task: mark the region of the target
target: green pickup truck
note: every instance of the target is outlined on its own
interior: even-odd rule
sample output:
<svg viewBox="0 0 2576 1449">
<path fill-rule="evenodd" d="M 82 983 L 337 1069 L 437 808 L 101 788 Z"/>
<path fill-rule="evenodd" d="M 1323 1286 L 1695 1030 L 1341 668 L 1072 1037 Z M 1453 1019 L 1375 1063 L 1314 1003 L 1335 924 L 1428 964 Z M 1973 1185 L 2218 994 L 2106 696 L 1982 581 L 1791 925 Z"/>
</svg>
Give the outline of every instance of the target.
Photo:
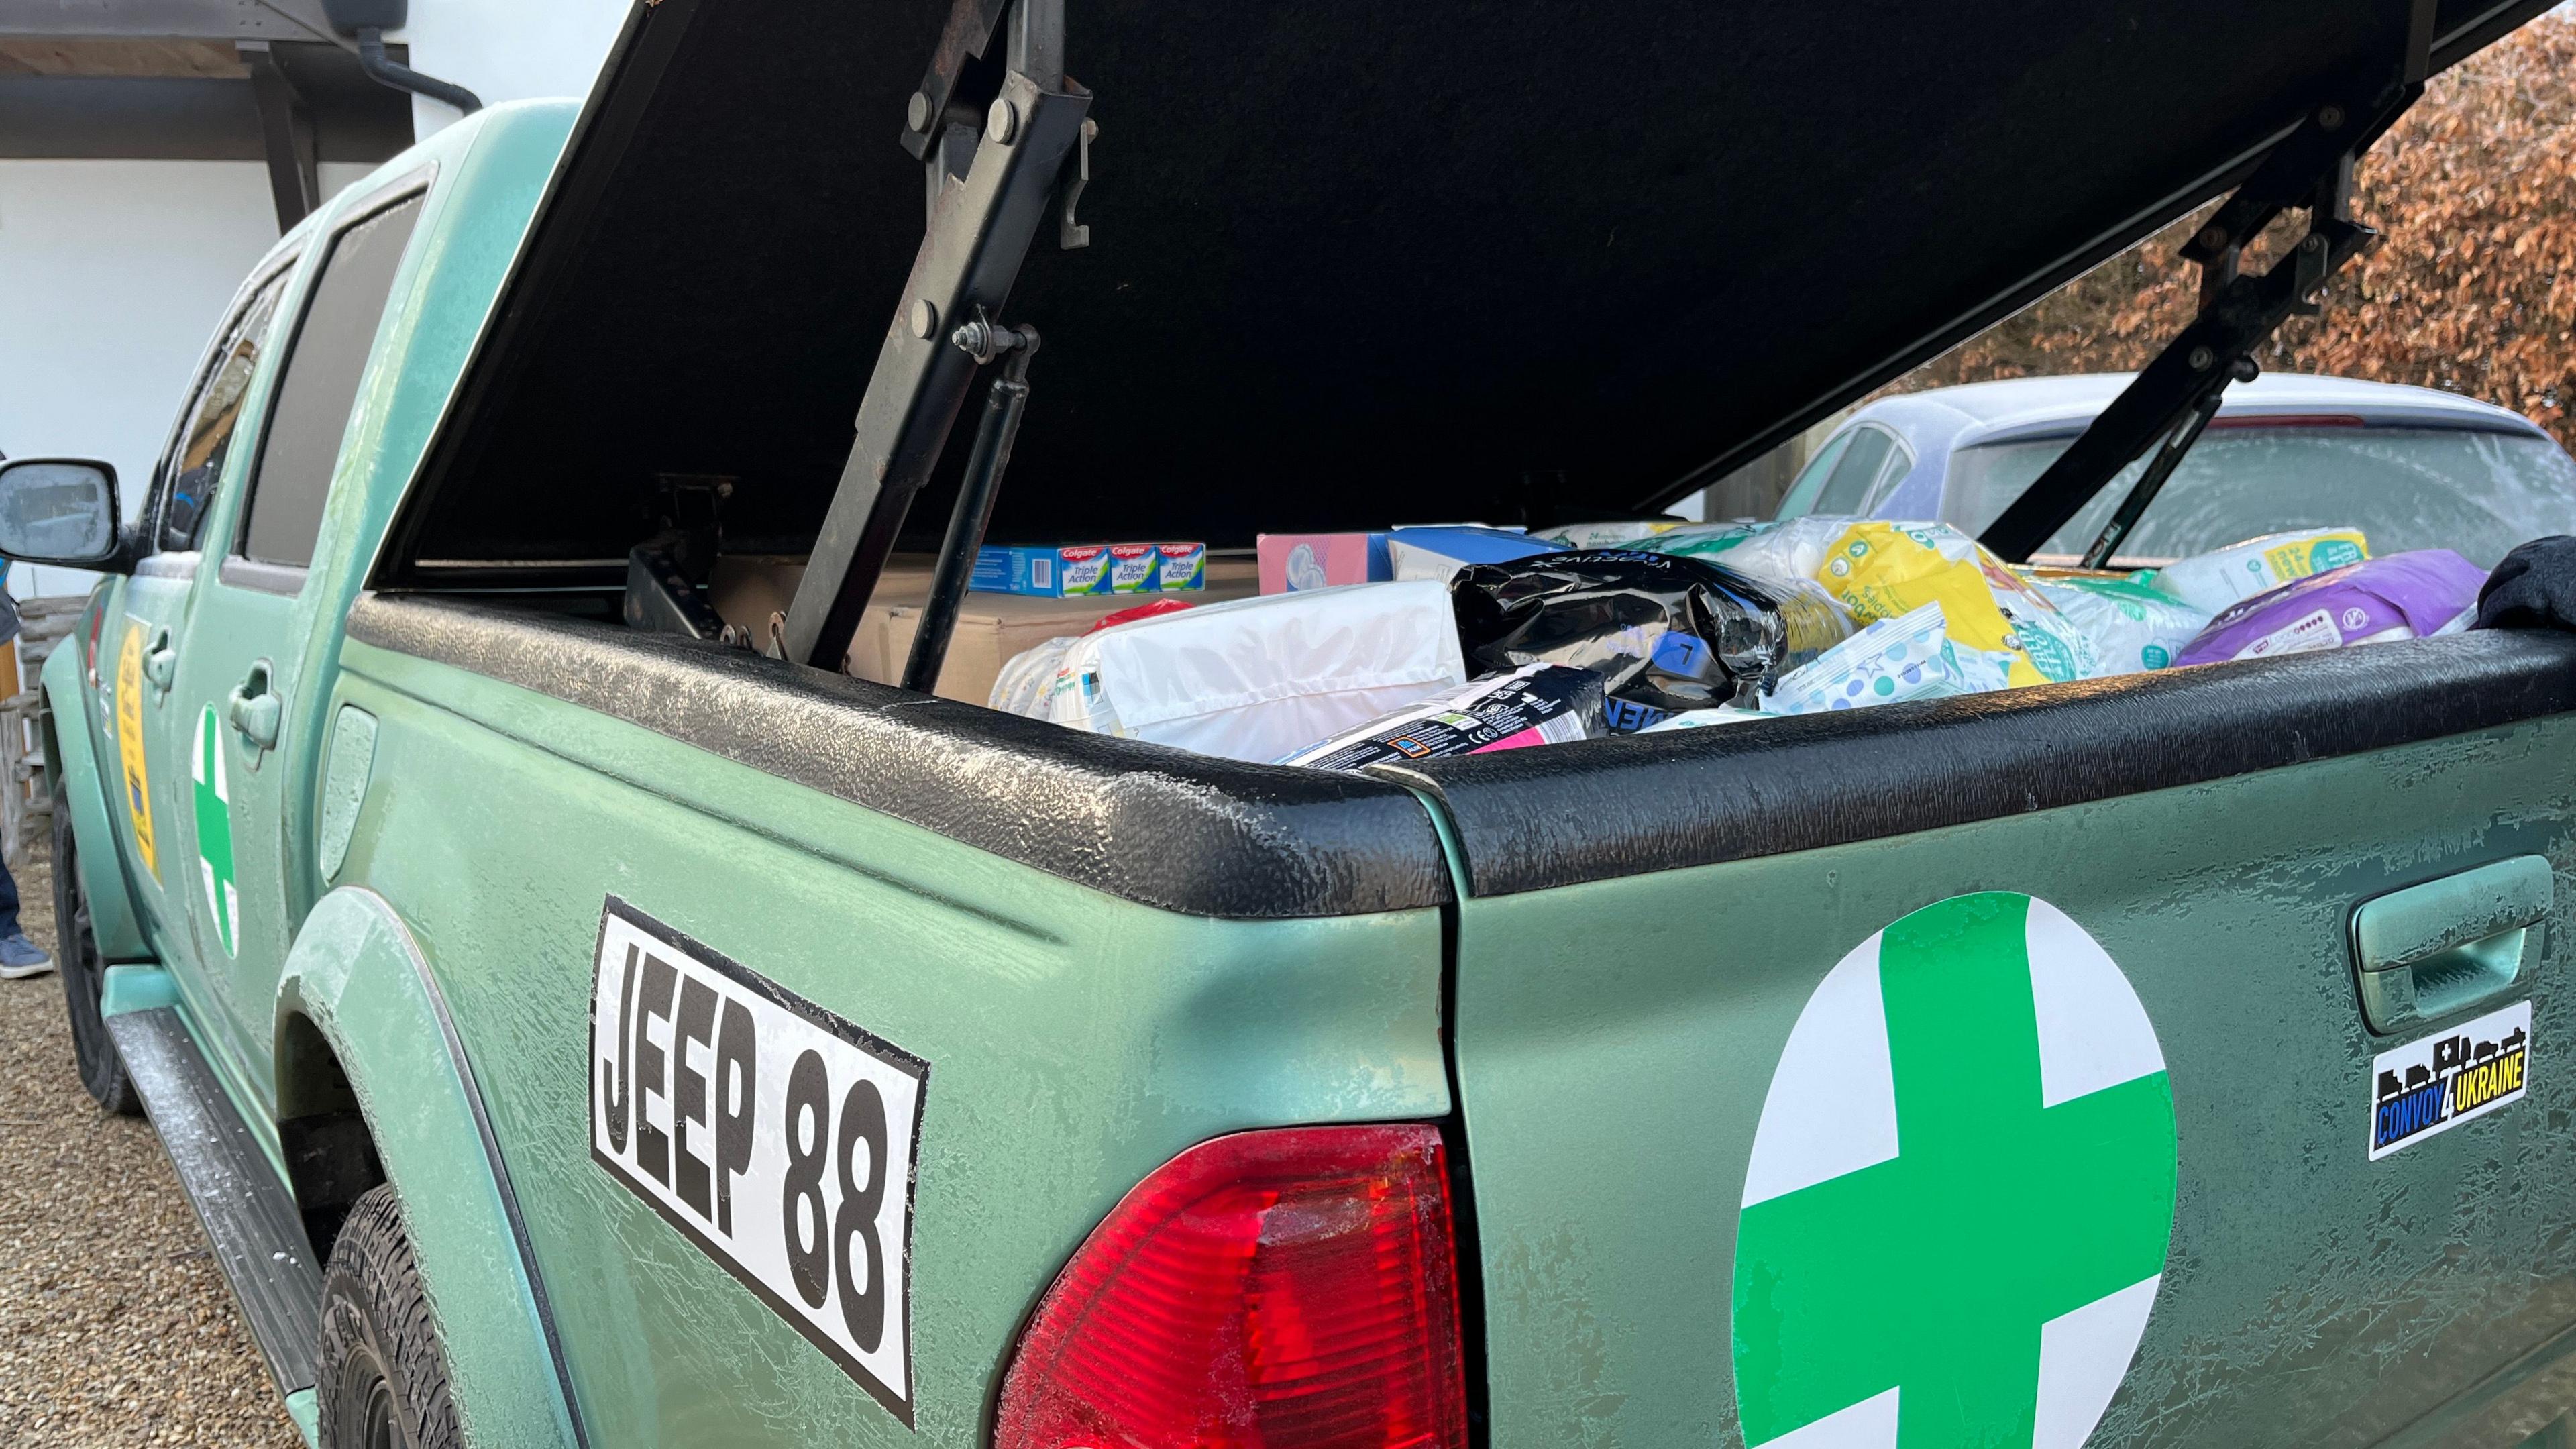
<svg viewBox="0 0 2576 1449">
<path fill-rule="evenodd" d="M 2349 211 L 2352 162 L 2439 72 L 2542 8 L 2490 0 L 1993 0 L 1979 7 L 1431 4 L 641 0 L 587 103 L 494 106 L 355 183 L 279 243 L 230 306 L 137 511 L 102 464 L 33 458 L 0 469 L 0 550 L 107 575 L 44 677 L 64 972 L 82 1079 L 103 1107 L 150 1112 L 294 1421 L 321 1445 L 889 1445 L 1069 1449 L 2517 1443 L 2576 1400 L 2576 1083 L 2567 876 L 2576 869 L 2576 639 L 2501 631 L 1341 773 L 1217 760 L 938 699 L 940 629 L 885 683 L 841 669 L 890 560 L 927 556 L 935 620 L 979 541 L 1203 540 L 1458 517 L 1526 523 L 1643 516 L 2205 200 L 2203 313 L 1986 538 L 2020 559 L 2140 453 L 2180 431 L 2370 236 Z M 704 585 L 727 566 L 772 570 L 782 607 L 726 618 Z"/>
</svg>

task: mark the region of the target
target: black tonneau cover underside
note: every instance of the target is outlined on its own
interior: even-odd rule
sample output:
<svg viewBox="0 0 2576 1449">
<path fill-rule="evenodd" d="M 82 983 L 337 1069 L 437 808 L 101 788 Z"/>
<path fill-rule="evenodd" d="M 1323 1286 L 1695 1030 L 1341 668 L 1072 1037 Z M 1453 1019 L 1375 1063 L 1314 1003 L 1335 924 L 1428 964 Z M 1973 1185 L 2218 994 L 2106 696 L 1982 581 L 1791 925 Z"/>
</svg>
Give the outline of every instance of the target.
<svg viewBox="0 0 2576 1449">
<path fill-rule="evenodd" d="M 1600 514 L 1661 504 L 2217 192 L 2325 93 L 2399 64 L 2407 0 L 1984 0 L 1984 4 L 1299 0 L 1250 6 L 1067 0 L 1068 70 L 1097 93 L 1090 249 L 1061 253 L 1042 237 L 1010 310 L 1048 338 L 992 537 L 1033 542 L 1163 536 L 1239 545 L 1261 530 Z M 818 525 L 923 225 L 923 173 L 897 140 L 947 1 L 662 0 L 629 20 L 522 263 L 399 528 L 379 583 L 429 582 L 411 560 L 618 559 L 642 532 L 655 473 L 732 475 L 732 535 L 792 544 Z M 2433 63 L 2445 67 L 2546 6 L 2538 0 L 2441 0 Z M 943 484 L 913 510 L 919 534 L 946 520 Z"/>
</svg>

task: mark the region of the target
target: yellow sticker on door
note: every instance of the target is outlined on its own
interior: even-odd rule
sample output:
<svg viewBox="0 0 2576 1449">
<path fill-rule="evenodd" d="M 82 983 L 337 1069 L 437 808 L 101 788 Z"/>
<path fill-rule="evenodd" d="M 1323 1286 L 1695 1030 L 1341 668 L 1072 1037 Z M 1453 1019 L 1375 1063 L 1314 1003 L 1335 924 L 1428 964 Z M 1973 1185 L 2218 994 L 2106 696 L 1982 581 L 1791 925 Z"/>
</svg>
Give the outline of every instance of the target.
<svg viewBox="0 0 2576 1449">
<path fill-rule="evenodd" d="M 126 802 L 138 852 L 148 874 L 158 881 L 158 871 L 145 760 L 142 708 L 144 625 L 129 619 L 116 673 L 115 717 Z"/>
</svg>

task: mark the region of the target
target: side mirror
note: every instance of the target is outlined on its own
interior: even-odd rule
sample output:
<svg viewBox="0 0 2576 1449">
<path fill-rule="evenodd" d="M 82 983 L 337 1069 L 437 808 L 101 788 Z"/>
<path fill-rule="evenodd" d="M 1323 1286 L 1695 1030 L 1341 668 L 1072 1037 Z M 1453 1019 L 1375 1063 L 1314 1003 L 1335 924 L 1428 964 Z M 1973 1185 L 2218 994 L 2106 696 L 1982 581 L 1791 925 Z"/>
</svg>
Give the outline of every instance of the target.
<svg viewBox="0 0 2576 1449">
<path fill-rule="evenodd" d="M 114 467 L 104 462 L 79 459 L 30 458 L 0 462 L 0 555 L 22 562 L 98 569 L 113 567 L 120 559 L 118 494 Z"/>
</svg>

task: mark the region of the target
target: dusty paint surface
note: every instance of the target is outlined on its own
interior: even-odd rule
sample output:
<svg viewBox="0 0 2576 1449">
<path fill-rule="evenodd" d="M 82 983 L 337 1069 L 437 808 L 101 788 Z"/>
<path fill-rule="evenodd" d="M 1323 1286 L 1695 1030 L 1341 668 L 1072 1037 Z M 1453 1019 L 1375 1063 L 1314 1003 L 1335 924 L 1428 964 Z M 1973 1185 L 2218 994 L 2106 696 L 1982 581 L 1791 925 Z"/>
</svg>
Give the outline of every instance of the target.
<svg viewBox="0 0 2576 1449">
<path fill-rule="evenodd" d="M 2370 1443 L 2413 1422 L 2576 1319 L 2576 1075 L 2549 1070 L 2549 1043 L 2576 1035 L 2566 942 L 2576 899 L 2576 721 L 2553 721 L 1913 837 L 1468 903 L 1461 910 L 1460 1067 L 1479 1195 L 1497 1443 L 1724 1443 L 1738 1431 L 1729 1313 L 1737 1215 L 1757 1116 L 1792 1023 L 1826 971 L 1867 936 L 1930 902 L 1985 889 L 2024 892 L 2054 902 L 2102 944 L 2133 982 L 2167 1054 L 2180 1152 L 2172 1245 L 2142 1346 L 2092 1443 L 2130 1445 L 2230 1442 Z M 2365 1156 L 2373 1038 L 2361 1023 L 2345 937 L 2352 906 L 2380 892 L 2528 851 L 2549 856 L 2559 876 L 2551 949 L 2533 980 L 2535 1071 L 2530 1099 L 2375 1164 Z"/>
<path fill-rule="evenodd" d="M 563 1327 L 595 1443 L 976 1444 L 1023 1318 L 1074 1246 L 1129 1187 L 1181 1149 L 1228 1131 L 1275 1124 L 1436 1119 L 1449 1105 L 1438 1035 L 1440 919 L 1430 910 L 1331 920 L 1222 923 L 1129 904 L 512 686 L 353 643 L 340 694 L 379 718 L 375 775 L 340 880 L 379 892 L 402 915 L 440 980 L 483 1085 Z M 610 894 L 932 1064 L 921 1124 L 911 1263 L 917 1434 L 588 1155 L 590 1009 L 602 902 Z"/>
</svg>

